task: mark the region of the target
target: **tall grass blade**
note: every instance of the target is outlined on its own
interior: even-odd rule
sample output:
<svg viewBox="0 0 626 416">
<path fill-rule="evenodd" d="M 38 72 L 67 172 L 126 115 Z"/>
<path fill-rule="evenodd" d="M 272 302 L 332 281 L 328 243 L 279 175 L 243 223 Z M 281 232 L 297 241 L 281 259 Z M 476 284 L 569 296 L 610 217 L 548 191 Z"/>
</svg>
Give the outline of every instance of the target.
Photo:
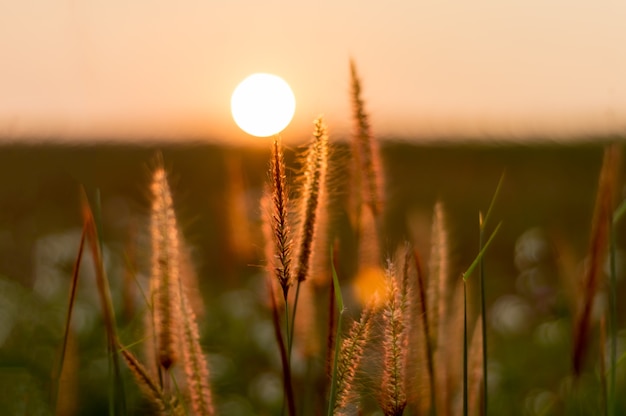
<svg viewBox="0 0 626 416">
<path fill-rule="evenodd" d="M 63 340 L 57 374 L 56 375 L 56 390 L 54 397 L 55 409 L 59 399 L 60 383 L 65 361 L 68 342 L 70 334 L 72 315 L 76 297 L 76 293 L 78 285 L 78 279 L 86 235 L 87 224 L 84 223 L 80 238 L 79 247 L 75 263 L 74 263 L 70 288 L 70 294 L 67 313 L 65 322 L 65 326 Z"/>
<path fill-rule="evenodd" d="M 484 217 L 480 221 L 479 225 L 481 230 L 485 229 L 491 215 L 497 199 L 501 190 L 504 181 L 505 175 L 504 172 L 500 178 L 493 195 L 489 206 L 487 211 Z"/>
<path fill-rule="evenodd" d="M 612 214 L 611 225 L 609 231 L 609 262 L 610 260 L 609 268 L 609 335 L 610 339 L 609 350 L 609 376 L 608 387 L 607 408 L 609 416 L 615 416 L 616 412 L 616 382 L 617 360 L 617 341 L 618 333 L 617 324 L 618 320 L 617 303 L 617 265 L 616 259 L 617 255 L 616 226 L 626 212 L 626 200 L 624 200 Z"/>
<path fill-rule="evenodd" d="M 487 381 L 488 377 L 487 370 L 487 330 L 486 321 L 487 317 L 486 308 L 485 285 L 485 275 L 483 258 L 481 257 L 479 261 L 480 286 L 481 302 L 480 300 L 481 309 L 482 340 L 483 366 L 483 398 L 484 414 L 487 415 L 488 409 L 488 396 Z M 479 220 L 479 252 L 482 251 L 485 235 L 485 230 L 494 206 L 501 189 L 504 179 L 504 172 L 500 178 L 485 216 L 480 215 Z"/>
<path fill-rule="evenodd" d="M 575 376 L 579 376 L 582 370 L 583 362 L 590 339 L 590 324 L 593 301 L 600 283 L 602 268 L 609 244 L 613 210 L 613 202 L 617 184 L 617 175 L 619 168 L 621 154 L 619 146 L 615 144 L 605 149 L 600 175 L 592 223 L 592 228 L 588 255 L 589 265 L 585 272 L 584 282 L 583 303 L 575 324 L 572 360 L 573 364 L 573 369 Z"/>
<path fill-rule="evenodd" d="M 126 414 L 126 402 L 119 358 L 117 351 L 117 339 L 116 321 L 112 303 L 108 280 L 104 267 L 104 263 L 101 248 L 101 238 L 98 231 L 99 227 L 87 198 L 83 188 L 82 197 L 82 207 L 83 217 L 86 229 L 86 240 L 89 245 L 94 263 L 94 267 L 96 271 L 96 280 L 103 316 L 105 329 L 107 337 L 107 344 L 109 363 L 109 370 L 113 373 L 113 377 L 109 384 L 110 393 L 109 398 L 110 403 L 109 412 L 110 415 L 121 415 Z M 99 204 L 96 204 L 97 209 L 99 210 Z"/>
<path fill-rule="evenodd" d="M 496 227 L 485 244 L 484 245 L 476 257 L 465 272 L 462 274 L 462 278 L 467 281 L 472 274 L 485 254 L 501 227 L 502 223 L 501 221 Z"/>
<path fill-rule="evenodd" d="M 617 322 L 618 318 L 617 307 L 617 277 L 616 252 L 617 248 L 615 226 L 615 221 L 610 228 L 610 241 L 609 254 L 610 258 L 609 294 L 609 335 L 610 339 L 609 344 L 609 373 L 607 405 L 608 415 L 615 416 L 616 412 L 616 382 L 617 360 L 617 339 L 618 335 Z M 603 379 L 607 378 L 603 373 Z M 604 354 L 604 343 L 603 345 L 603 352 Z"/>
<path fill-rule="evenodd" d="M 336 309 L 335 286 L 333 281 L 329 286 L 328 311 L 327 337 L 326 354 L 326 369 L 325 373 L 330 379 L 332 371 L 336 326 L 337 322 L 336 315 L 337 307 Z M 336 261 L 336 254 L 333 254 L 333 260 L 332 268 L 337 269 Z M 333 252 L 337 252 L 337 244 L 334 245 Z"/>
<path fill-rule="evenodd" d="M 622 218 L 626 212 L 626 200 L 623 200 L 613 213 L 613 225 L 616 225 Z"/>
<path fill-rule="evenodd" d="M 481 274 L 481 311 L 484 307 L 484 275 L 482 275 L 482 260 L 487 250 L 500 229 L 502 223 L 500 222 L 496 227 L 485 244 L 482 246 L 482 229 L 481 227 L 480 250 L 477 256 L 462 276 L 464 283 L 466 283 L 468 279 L 477 267 L 480 266 Z M 487 415 L 487 402 L 488 398 L 487 391 L 487 345 L 486 332 L 485 328 L 486 322 L 484 311 L 481 313 L 482 339 L 483 365 L 483 398 L 484 414 Z M 465 337 L 464 348 L 464 357 L 467 353 L 467 346 L 466 327 L 467 323 L 465 319 L 465 326 L 464 333 Z M 467 360 L 465 356 L 464 365 L 464 383 L 467 383 Z M 485 224 L 481 219 L 481 225 Z M 466 400 L 463 404 L 467 405 Z"/>
</svg>

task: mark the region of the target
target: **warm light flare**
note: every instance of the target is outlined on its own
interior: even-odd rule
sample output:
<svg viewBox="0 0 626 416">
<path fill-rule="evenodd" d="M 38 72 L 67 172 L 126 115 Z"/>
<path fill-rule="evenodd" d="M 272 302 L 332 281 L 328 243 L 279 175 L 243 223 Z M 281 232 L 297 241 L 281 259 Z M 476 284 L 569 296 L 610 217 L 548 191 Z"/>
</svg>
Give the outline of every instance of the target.
<svg viewBox="0 0 626 416">
<path fill-rule="evenodd" d="M 259 137 L 267 137 L 281 132 L 290 122 L 295 112 L 295 97 L 289 85 L 281 78 L 275 75 L 264 73 L 256 73 L 245 78 L 235 89 L 231 98 L 231 110 L 233 118 L 238 126 L 247 133 Z"/>
</svg>

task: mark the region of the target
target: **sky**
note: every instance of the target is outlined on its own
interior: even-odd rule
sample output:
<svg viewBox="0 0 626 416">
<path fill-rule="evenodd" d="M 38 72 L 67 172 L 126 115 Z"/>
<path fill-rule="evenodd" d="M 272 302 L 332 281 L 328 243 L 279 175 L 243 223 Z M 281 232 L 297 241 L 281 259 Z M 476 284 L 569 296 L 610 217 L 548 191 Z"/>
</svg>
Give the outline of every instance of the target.
<svg viewBox="0 0 626 416">
<path fill-rule="evenodd" d="M 471 2 L 456 0 L 369 1 L 189 0 L 174 2 L 167 0 L 0 0 L 0 140 L 56 139 L 81 140 L 193 139 L 239 142 L 255 140 L 237 128 L 230 114 L 230 95 L 240 81 L 254 72 L 268 72 L 281 76 L 291 85 L 297 100 L 295 119 L 281 135 L 288 140 L 307 140 L 315 117 L 325 115 L 331 136 L 345 137 L 350 134 L 349 60 L 355 60 L 374 134 L 383 138 L 426 140 L 457 136 L 489 138 L 563 136 L 615 133 L 624 134 L 626 123 L 626 2 L 606 0 L 478 0 Z"/>
</svg>

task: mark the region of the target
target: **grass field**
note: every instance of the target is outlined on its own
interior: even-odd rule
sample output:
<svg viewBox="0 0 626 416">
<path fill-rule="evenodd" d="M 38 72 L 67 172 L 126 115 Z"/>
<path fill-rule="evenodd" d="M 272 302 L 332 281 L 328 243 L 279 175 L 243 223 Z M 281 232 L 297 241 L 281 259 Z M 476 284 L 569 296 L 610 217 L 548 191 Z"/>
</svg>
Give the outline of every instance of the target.
<svg viewBox="0 0 626 416">
<path fill-rule="evenodd" d="M 430 145 L 384 142 L 381 150 L 385 183 L 385 234 L 380 243 L 389 256 L 408 238 L 426 258 L 430 249 L 430 222 L 435 201 L 442 201 L 446 213 L 450 246 L 450 275 L 459 277 L 476 256 L 478 249 L 478 212 L 486 212 L 501 174 L 505 178 L 491 217 L 504 223 L 485 259 L 489 346 L 489 414 L 588 414 L 602 408 L 597 346 L 598 323 L 593 325 L 591 353 L 580 380 L 572 382 L 571 357 L 574 310 L 570 290 L 577 287 L 590 238 L 593 209 L 603 151 L 602 142 L 571 145 Z M 94 146 L 16 145 L 0 148 L 0 272 L 2 276 L 0 335 L 0 406 L 5 414 L 51 414 L 49 393 L 62 339 L 70 282 L 81 231 L 80 186 L 84 187 L 93 204 L 98 189 L 101 209 L 101 237 L 121 339 L 128 343 L 141 341 L 142 312 L 147 308 L 136 288 L 125 286 L 125 275 L 131 273 L 142 286 L 150 273 L 149 246 L 150 182 L 157 158 L 157 147 L 105 145 Z M 197 275 L 205 313 L 198 317 L 203 349 L 208 356 L 211 385 L 217 414 L 278 414 L 283 405 L 280 365 L 267 301 L 263 298 L 265 265 L 259 201 L 267 175 L 270 151 L 201 145 L 158 146 L 169 177 L 178 221 Z M 61 381 L 62 403 L 68 414 L 107 414 L 109 396 L 106 346 L 92 269 L 85 264 L 78 290 L 68 356 Z M 357 319 L 360 307 L 349 284 L 357 269 L 357 247 L 351 233 L 345 200 L 350 188 L 346 176 L 347 146 L 338 144 L 335 149 L 334 193 L 333 231 L 340 240 L 340 257 L 337 270 L 348 306 L 347 316 Z M 321 351 L 309 359 L 299 351 L 294 358 L 294 387 L 302 415 L 321 413 L 319 390 L 307 384 L 307 365 L 319 370 L 325 360 Z M 124 375 L 129 414 L 142 414 L 147 405 L 126 371 Z M 618 267 L 618 299 L 624 298 L 623 264 L 624 224 L 617 227 Z M 477 285 L 470 281 L 470 322 L 477 317 Z M 623 307 L 618 304 L 619 355 L 624 354 Z M 366 396 L 376 396 L 372 379 L 358 379 Z M 293 150 L 286 150 L 286 166 L 297 166 Z M 377 407 L 367 397 L 362 401 L 368 413 Z M 623 385 L 625 373 L 622 365 L 617 372 L 618 386 Z M 618 398 L 618 414 L 626 410 L 626 402 Z M 232 235 L 246 237 L 243 248 Z M 288 179 L 297 174 L 288 168 Z"/>
</svg>

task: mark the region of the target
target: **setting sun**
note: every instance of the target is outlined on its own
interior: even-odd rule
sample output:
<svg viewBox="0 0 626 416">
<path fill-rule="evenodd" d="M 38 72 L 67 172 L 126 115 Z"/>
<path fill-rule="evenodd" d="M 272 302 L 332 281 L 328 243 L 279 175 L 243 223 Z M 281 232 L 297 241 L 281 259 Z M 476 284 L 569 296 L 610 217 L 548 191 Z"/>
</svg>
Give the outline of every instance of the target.
<svg viewBox="0 0 626 416">
<path fill-rule="evenodd" d="M 267 137 L 281 132 L 290 122 L 295 112 L 295 97 L 287 82 L 275 75 L 264 73 L 256 73 L 245 78 L 235 89 L 231 98 L 231 111 L 236 124 L 247 133 L 259 137 Z"/>
</svg>

